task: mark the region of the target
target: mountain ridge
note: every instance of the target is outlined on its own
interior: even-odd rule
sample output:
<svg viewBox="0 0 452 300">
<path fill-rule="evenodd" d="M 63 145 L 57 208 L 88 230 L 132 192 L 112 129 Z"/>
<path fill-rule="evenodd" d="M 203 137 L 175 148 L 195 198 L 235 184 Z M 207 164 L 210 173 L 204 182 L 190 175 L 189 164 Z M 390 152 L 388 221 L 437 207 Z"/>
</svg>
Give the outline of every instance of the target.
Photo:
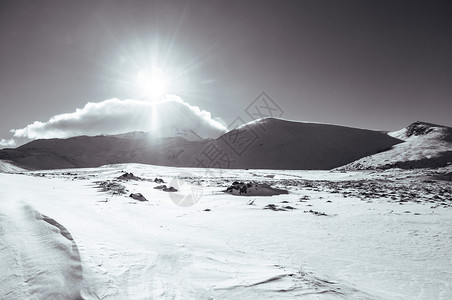
<svg viewBox="0 0 452 300">
<path fill-rule="evenodd" d="M 14 149 L 0 149 L 0 159 L 7 160 L 22 168 L 33 169 L 43 169 L 96 167 L 107 164 L 124 163 L 140 163 L 180 167 L 233 168 L 284 169 L 332 169 L 389 149 L 402 141 L 378 131 L 328 124 L 302 122 L 273 118 L 264 118 L 253 121 L 231 130 L 215 139 L 188 140 L 183 137 L 155 137 L 152 133 L 134 132 L 116 135 L 80 136 L 63 139 L 39 139 Z"/>
</svg>

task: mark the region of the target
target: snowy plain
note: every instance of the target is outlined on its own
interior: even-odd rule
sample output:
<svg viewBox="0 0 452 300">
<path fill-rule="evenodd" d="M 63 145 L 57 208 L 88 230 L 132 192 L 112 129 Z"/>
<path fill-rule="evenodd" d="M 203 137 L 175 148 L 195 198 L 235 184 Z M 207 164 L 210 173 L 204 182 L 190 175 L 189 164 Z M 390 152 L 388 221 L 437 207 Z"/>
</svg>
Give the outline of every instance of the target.
<svg viewBox="0 0 452 300">
<path fill-rule="evenodd" d="M 164 167 L 135 164 L 121 164 L 89 169 L 75 169 L 28 172 L 2 167 L 11 173 L 0 173 L 0 299 L 319 299 L 452 299 L 452 183 L 432 178 L 438 170 L 334 171 L 229 170 Z M 233 181 L 264 183 L 276 188 L 289 190 L 287 195 L 237 197 L 224 192 Z M 176 185 L 180 191 L 172 193 L 156 189 L 155 177 L 163 179 L 166 185 Z M 128 196 L 132 193 L 140 193 L 149 201 L 138 201 Z M 126 172 L 134 173 L 134 179 L 117 179 Z M 450 172 L 450 166 L 442 171 Z"/>
</svg>

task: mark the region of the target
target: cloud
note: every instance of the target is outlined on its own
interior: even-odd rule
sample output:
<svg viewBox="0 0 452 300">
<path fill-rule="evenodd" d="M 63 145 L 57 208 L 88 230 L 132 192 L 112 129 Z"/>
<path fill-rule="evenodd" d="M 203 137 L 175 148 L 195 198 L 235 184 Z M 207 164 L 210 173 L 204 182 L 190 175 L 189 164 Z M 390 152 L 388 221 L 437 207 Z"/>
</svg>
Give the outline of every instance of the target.
<svg viewBox="0 0 452 300">
<path fill-rule="evenodd" d="M 14 137 L 34 139 L 43 138 L 65 138 L 73 136 L 86 135 L 117 134 L 135 131 L 144 131 L 159 135 L 167 136 L 174 132 L 179 132 L 183 130 L 190 130 L 203 138 L 215 138 L 225 132 L 226 128 L 220 123 L 212 118 L 211 114 L 187 103 L 177 96 L 167 96 L 164 101 L 156 102 L 150 102 L 138 100 L 128 100 L 110 99 L 95 103 L 89 102 L 81 110 L 77 108 L 75 112 L 57 115 L 44 122 L 37 121 L 21 129 L 13 129 Z"/>
<path fill-rule="evenodd" d="M 14 147 L 16 145 L 16 141 L 13 139 L 0 139 L 0 147 Z"/>
</svg>

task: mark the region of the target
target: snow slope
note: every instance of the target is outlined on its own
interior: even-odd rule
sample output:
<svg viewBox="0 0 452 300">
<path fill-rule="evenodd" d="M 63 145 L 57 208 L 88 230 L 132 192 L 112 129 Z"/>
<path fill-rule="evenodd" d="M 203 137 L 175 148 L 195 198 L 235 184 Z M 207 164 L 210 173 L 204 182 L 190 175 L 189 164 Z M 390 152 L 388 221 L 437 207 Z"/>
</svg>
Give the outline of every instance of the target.
<svg viewBox="0 0 452 300">
<path fill-rule="evenodd" d="M 0 299 L 76 299 L 80 296 L 86 299 L 257 299 L 450 299 L 452 295 L 452 271 L 450 267 L 452 243 L 452 188 L 449 182 L 425 178 L 438 171 L 422 172 L 392 170 L 377 172 L 355 172 L 193 169 L 124 164 L 91 169 L 75 169 L 0 175 L 0 256 L 1 268 Z M 241 197 L 221 192 L 235 180 L 258 183 L 289 190 L 289 194 L 275 196 Z M 154 178 L 162 178 L 168 185 L 173 183 L 176 175 L 181 189 L 176 193 L 168 193 L 155 189 Z M 195 187 L 200 191 L 192 206 L 181 207 L 174 203 Z M 142 193 L 149 202 L 139 202 L 129 197 L 129 193 Z M 116 179 L 125 172 L 134 173 L 133 181 Z M 265 210 L 271 203 L 276 207 L 293 206 L 291 210 Z"/>
<path fill-rule="evenodd" d="M 452 128 L 423 122 L 415 122 L 409 126 L 398 131 L 390 132 L 389 135 L 405 142 L 396 145 L 390 150 L 360 159 L 338 169 L 368 169 L 383 168 L 383 169 L 395 167 L 407 169 L 414 168 L 434 168 L 443 167 L 452 163 Z"/>
<path fill-rule="evenodd" d="M 14 173 L 26 171 L 25 169 L 18 167 L 10 162 L 9 161 L 1 160 L 0 158 L 0 173 Z"/>
</svg>

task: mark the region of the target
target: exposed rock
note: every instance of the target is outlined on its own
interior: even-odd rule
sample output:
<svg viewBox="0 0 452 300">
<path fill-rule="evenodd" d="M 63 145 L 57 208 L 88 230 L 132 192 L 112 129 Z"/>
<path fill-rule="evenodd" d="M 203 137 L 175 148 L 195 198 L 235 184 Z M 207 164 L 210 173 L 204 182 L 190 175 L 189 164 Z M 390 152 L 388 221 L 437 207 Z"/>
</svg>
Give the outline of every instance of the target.
<svg viewBox="0 0 452 300">
<path fill-rule="evenodd" d="M 304 211 L 304 213 L 311 213 L 318 216 L 329 216 L 325 213 L 317 211 L 310 210 L 308 211 Z"/>
<path fill-rule="evenodd" d="M 149 201 L 140 193 L 132 193 L 128 196 L 136 200 L 144 202 L 142 201 Z"/>
<path fill-rule="evenodd" d="M 123 180 L 141 180 L 141 178 L 136 176 L 135 177 L 133 173 L 127 173 L 127 172 L 118 177 L 118 179 Z"/>
<path fill-rule="evenodd" d="M 297 209 L 291 206 L 283 206 L 279 207 L 274 204 L 269 204 L 267 205 L 262 209 L 267 209 L 275 211 L 284 211 Z"/>
<path fill-rule="evenodd" d="M 100 188 L 102 192 L 107 192 L 112 194 L 113 195 L 120 195 L 125 194 L 127 190 L 126 190 L 125 186 L 117 182 L 107 181 L 102 181 L 98 182 L 94 182 L 96 183 L 98 188 Z"/>
<path fill-rule="evenodd" d="M 177 192 L 178 190 L 171 186 L 170 187 L 166 187 L 162 189 L 162 191 L 169 192 Z"/>
<path fill-rule="evenodd" d="M 432 127 L 436 125 L 434 125 L 418 121 L 410 125 L 406 128 L 406 136 L 409 137 L 414 135 L 415 136 L 424 135 L 432 131 L 433 129 Z"/>
</svg>

